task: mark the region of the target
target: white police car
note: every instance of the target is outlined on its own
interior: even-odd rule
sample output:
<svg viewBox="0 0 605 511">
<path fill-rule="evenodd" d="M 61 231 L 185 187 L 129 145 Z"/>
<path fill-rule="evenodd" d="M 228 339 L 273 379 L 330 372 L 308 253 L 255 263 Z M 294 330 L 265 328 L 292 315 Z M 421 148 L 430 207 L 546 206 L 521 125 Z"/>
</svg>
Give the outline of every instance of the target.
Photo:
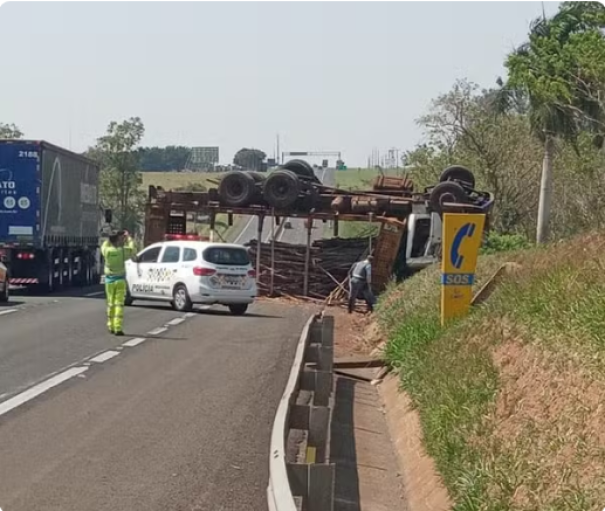
<svg viewBox="0 0 605 511">
<path fill-rule="evenodd" d="M 176 311 L 190 311 L 194 304 L 219 305 L 227 306 L 233 315 L 243 315 L 257 295 L 256 274 L 251 264 L 247 249 L 243 245 L 199 241 L 200 237 L 189 235 L 175 235 L 166 237 L 170 240 L 150 245 L 136 255 L 136 261 L 127 261 L 126 266 L 126 278 L 128 285 L 126 306 L 138 299 L 170 302 Z"/>
</svg>

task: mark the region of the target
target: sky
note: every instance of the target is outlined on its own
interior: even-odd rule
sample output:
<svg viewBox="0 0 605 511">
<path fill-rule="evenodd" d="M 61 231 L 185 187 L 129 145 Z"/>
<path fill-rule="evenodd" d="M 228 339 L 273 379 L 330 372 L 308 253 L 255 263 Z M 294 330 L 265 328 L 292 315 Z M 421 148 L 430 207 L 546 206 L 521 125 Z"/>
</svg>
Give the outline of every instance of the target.
<svg viewBox="0 0 605 511">
<path fill-rule="evenodd" d="M 427 112 L 432 99 L 450 90 L 456 79 L 466 78 L 485 87 L 494 86 L 497 76 L 505 76 L 505 55 L 527 39 L 529 23 L 545 11 L 548 16 L 557 11 L 558 2 L 298 2 L 7 2 L 0 7 L 0 35 L 3 41 L 0 71 L 0 122 L 16 123 L 28 138 L 41 139 L 81 152 L 103 135 L 109 123 L 138 115 L 146 128 L 143 145 L 219 146 L 221 163 L 231 163 L 234 153 L 242 147 L 257 147 L 273 157 L 278 132 L 282 151 L 340 151 L 348 167 L 364 166 L 373 149 L 412 149 L 424 136 L 415 119 Z"/>
</svg>

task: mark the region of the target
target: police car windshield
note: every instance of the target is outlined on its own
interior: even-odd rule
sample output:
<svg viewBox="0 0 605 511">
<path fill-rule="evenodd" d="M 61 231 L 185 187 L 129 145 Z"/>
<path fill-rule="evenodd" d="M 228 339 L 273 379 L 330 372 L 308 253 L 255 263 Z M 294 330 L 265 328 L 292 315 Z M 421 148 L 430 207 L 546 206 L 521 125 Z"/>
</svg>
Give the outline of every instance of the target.
<svg viewBox="0 0 605 511">
<path fill-rule="evenodd" d="M 250 262 L 247 251 L 245 249 L 230 247 L 212 247 L 204 250 L 202 256 L 204 260 L 210 263 L 220 265 L 231 265 L 244 266 L 249 264 Z"/>
</svg>

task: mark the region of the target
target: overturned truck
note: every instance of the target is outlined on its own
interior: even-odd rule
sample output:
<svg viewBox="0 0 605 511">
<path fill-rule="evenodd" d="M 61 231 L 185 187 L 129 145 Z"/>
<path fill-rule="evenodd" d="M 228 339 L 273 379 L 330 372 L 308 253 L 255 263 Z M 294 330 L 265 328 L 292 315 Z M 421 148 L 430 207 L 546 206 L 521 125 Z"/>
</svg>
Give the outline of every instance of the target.
<svg viewBox="0 0 605 511">
<path fill-rule="evenodd" d="M 218 187 L 207 192 L 166 192 L 160 188 L 150 187 L 145 220 L 145 243 L 149 244 L 160 240 L 167 235 L 187 235 L 187 215 L 207 215 L 212 233 L 216 214 L 227 214 L 229 225 L 233 220 L 233 215 L 240 214 L 259 217 L 274 216 L 278 224 L 282 218 L 305 218 L 307 229 L 312 229 L 315 221 L 332 222 L 334 237 L 338 237 L 339 221 L 375 222 L 380 224 L 379 233 L 372 246 L 375 257 L 373 279 L 379 292 L 392 280 L 404 278 L 440 259 L 441 247 L 442 213 L 449 212 L 480 213 L 489 215 L 494 202 L 493 194 L 476 190 L 475 177 L 469 169 L 457 165 L 449 167 L 443 171 L 437 184 L 415 192 L 413 182 L 406 177 L 377 176 L 371 190 L 350 191 L 322 184 L 309 164 L 302 160 L 290 160 L 269 175 L 245 171 L 227 172 L 218 183 Z M 308 258 L 304 271 L 307 275 L 313 258 Z"/>
</svg>

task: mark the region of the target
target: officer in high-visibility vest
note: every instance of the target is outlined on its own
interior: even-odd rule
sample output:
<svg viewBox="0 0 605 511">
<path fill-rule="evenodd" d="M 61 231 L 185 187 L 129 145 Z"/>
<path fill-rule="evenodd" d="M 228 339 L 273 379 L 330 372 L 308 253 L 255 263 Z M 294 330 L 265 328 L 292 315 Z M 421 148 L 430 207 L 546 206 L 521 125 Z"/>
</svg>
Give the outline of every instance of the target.
<svg viewBox="0 0 605 511">
<path fill-rule="evenodd" d="M 134 242 L 126 229 L 112 233 L 109 237 L 102 245 L 101 250 L 104 260 L 105 288 L 107 307 L 107 322 L 108 330 L 112 333 L 119 336 L 124 335 L 123 330 L 123 317 L 124 305 L 126 294 L 126 273 L 125 262 L 135 256 L 136 252 L 136 248 Z"/>
<path fill-rule="evenodd" d="M 368 308 L 368 312 L 372 313 L 375 300 L 371 287 L 371 273 L 373 257 L 370 255 L 362 261 L 355 263 L 350 270 L 348 311 L 350 315 L 354 310 L 357 297 L 362 294 L 366 302 Z"/>
</svg>

